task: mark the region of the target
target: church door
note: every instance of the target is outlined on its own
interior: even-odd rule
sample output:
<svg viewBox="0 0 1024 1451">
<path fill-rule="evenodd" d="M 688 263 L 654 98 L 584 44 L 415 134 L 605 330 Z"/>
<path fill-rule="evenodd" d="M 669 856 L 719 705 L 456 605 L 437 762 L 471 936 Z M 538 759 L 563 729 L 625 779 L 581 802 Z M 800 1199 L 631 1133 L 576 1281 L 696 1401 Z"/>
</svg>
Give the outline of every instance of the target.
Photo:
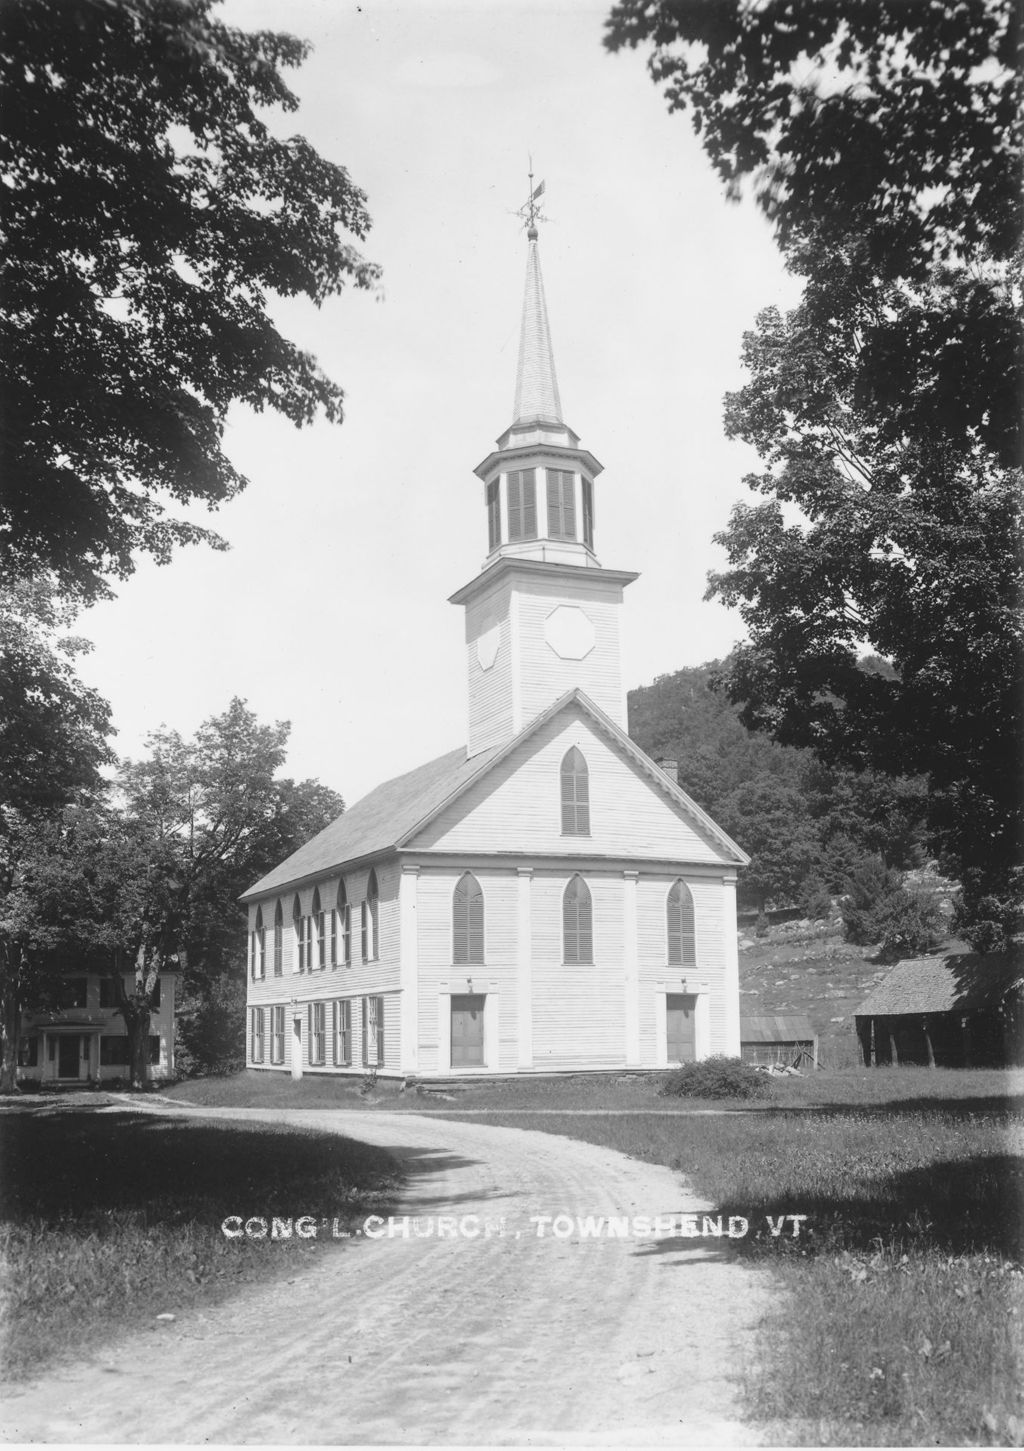
<svg viewBox="0 0 1024 1451">
<path fill-rule="evenodd" d="M 671 1064 L 695 1061 L 695 1019 L 696 999 L 695 995 L 669 994 L 666 999 L 667 1061 Z"/>
<path fill-rule="evenodd" d="M 483 1029 L 485 996 L 481 994 L 471 995 L 453 995 L 451 999 L 451 1067 L 484 1066 L 484 1048 Z"/>
</svg>

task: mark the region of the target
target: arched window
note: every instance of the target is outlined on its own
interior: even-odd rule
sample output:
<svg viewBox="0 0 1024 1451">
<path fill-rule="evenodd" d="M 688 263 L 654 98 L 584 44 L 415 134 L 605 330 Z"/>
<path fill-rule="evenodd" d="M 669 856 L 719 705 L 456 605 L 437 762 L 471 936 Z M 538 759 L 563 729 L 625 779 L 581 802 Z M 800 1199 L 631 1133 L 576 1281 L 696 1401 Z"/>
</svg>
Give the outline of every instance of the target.
<svg viewBox="0 0 1024 1451">
<path fill-rule="evenodd" d="M 273 969 L 274 975 L 281 975 L 283 968 L 283 908 L 279 898 L 275 908 L 273 936 Z"/>
<path fill-rule="evenodd" d="M 265 960 L 266 934 L 263 920 L 262 907 L 258 905 L 255 920 L 255 930 L 253 936 L 253 977 L 260 978 L 265 977 Z"/>
<path fill-rule="evenodd" d="M 696 965 L 695 919 L 692 894 L 689 888 L 681 879 L 677 879 L 669 891 L 667 899 L 667 964 L 691 967 Z"/>
<path fill-rule="evenodd" d="M 310 943 L 309 931 L 310 923 L 302 914 L 300 897 L 297 893 L 293 902 L 293 921 L 295 944 L 295 961 L 294 970 L 301 972 L 310 965 L 309 947 Z"/>
<path fill-rule="evenodd" d="M 566 963 L 593 963 L 592 901 L 590 891 L 582 877 L 577 874 L 568 883 L 563 898 L 563 923 L 564 959 Z"/>
<path fill-rule="evenodd" d="M 566 753 L 561 765 L 561 801 L 562 835 L 590 835 L 588 770 L 585 759 L 579 749 L 574 746 Z"/>
<path fill-rule="evenodd" d="M 315 965 L 321 969 L 326 968 L 326 915 L 322 907 L 319 889 L 315 887 L 312 903 L 311 926 L 315 927 L 316 954 L 315 959 Z"/>
<path fill-rule="evenodd" d="M 378 930 L 379 924 L 378 910 L 379 894 L 375 871 L 371 869 L 367 882 L 366 895 L 362 904 L 361 922 L 362 932 L 362 956 L 364 961 L 373 961 L 378 959 L 379 953 Z"/>
<path fill-rule="evenodd" d="M 458 964 L 484 964 L 484 899 L 481 887 L 472 873 L 466 872 L 455 886 L 453 897 L 453 963 Z"/>
<path fill-rule="evenodd" d="M 339 882 L 337 897 L 337 911 L 340 919 L 341 935 L 341 959 L 345 966 L 351 965 L 352 954 L 351 908 L 348 900 L 344 879 Z"/>
</svg>

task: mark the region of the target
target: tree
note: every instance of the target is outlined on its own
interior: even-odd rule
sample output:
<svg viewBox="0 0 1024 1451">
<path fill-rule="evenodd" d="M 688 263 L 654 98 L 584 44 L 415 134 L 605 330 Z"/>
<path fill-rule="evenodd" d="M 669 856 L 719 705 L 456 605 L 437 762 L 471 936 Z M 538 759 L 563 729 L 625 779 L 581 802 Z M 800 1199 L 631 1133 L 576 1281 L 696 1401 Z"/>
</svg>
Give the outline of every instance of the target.
<svg viewBox="0 0 1024 1451">
<path fill-rule="evenodd" d="M 750 181 L 792 270 L 806 280 L 802 304 L 786 318 L 769 308 L 743 346 L 751 382 L 727 401 L 727 431 L 754 445 L 767 467 L 747 482 L 770 501 L 737 509 L 722 536 L 730 568 L 711 577 L 710 593 L 741 610 L 751 641 L 734 655 L 727 684 L 746 721 L 786 743 L 810 745 L 830 763 L 927 777 L 929 838 L 962 881 L 961 929 L 983 919 L 1003 937 L 1021 925 L 1022 687 L 1020 489 L 1020 225 L 1022 93 L 1017 9 L 994 0 L 824 0 L 767 0 L 758 6 L 621 0 L 610 17 L 609 45 L 655 43 L 650 67 L 675 108 L 689 108 L 706 150 L 734 196 Z M 864 670 L 857 658 L 877 651 L 893 668 Z"/>
<path fill-rule="evenodd" d="M 5 179 L 0 270 L 0 379 L 5 407 L 0 432 L 4 488 L 0 503 L 0 572 L 25 579 L 51 569 L 64 593 L 88 600 L 108 592 L 105 575 L 128 576 L 139 550 L 166 561 L 174 544 L 218 536 L 165 512 L 168 500 L 216 507 L 246 484 L 221 448 L 227 410 L 233 402 L 276 409 L 300 426 L 321 410 L 332 422 L 341 420 L 343 391 L 272 324 L 267 296 L 307 296 L 318 305 L 348 283 L 373 288 L 379 271 L 351 245 L 370 228 L 363 195 L 342 167 L 324 159 L 301 137 L 278 138 L 263 117 L 267 108 L 297 109 L 281 72 L 302 62 L 308 47 L 291 36 L 265 31 L 248 34 L 211 19 L 211 0 L 84 0 L 69 7 L 43 0 L 6 0 L 0 8 L 0 83 L 4 92 L 0 163 Z"/>
<path fill-rule="evenodd" d="M 111 729 L 107 703 L 78 679 L 73 662 L 88 646 L 68 633 L 75 612 L 56 598 L 47 580 L 7 581 L 0 587 L 0 1092 L 14 1092 L 21 1013 L 42 987 L 52 935 L 32 885 L 41 867 L 40 855 L 63 808 L 72 800 L 89 798 L 102 791 L 101 767 L 113 759 L 106 739 Z"/>
<path fill-rule="evenodd" d="M 235 699 L 224 713 L 203 722 L 192 741 L 164 728 L 150 737 L 148 758 L 122 764 L 111 801 L 95 808 L 66 811 L 61 838 L 50 847 L 50 915 L 61 923 L 60 938 L 69 949 L 95 954 L 105 963 L 128 1034 L 131 1083 L 142 1087 L 148 1076 L 146 1047 L 156 985 L 160 972 L 178 968 L 195 1017 L 197 999 L 217 1007 L 229 975 L 237 976 L 244 963 L 245 916 L 236 899 L 253 880 L 345 809 L 340 797 L 318 783 L 278 779 L 289 732 L 289 724 L 261 725 L 241 700 Z"/>
</svg>

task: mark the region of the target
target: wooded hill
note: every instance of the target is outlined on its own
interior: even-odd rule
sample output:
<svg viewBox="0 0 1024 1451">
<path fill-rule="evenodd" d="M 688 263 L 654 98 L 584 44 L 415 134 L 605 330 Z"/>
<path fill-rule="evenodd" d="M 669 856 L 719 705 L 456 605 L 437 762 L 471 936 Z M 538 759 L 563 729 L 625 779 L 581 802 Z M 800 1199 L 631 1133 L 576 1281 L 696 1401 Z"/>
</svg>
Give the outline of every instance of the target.
<svg viewBox="0 0 1024 1451">
<path fill-rule="evenodd" d="M 740 906 L 760 908 L 799 905 L 815 916 L 824 910 L 824 896 L 843 891 L 851 874 L 871 858 L 905 871 L 924 862 L 925 785 L 922 778 L 899 778 L 827 767 L 810 748 L 783 747 L 741 725 L 737 711 L 725 694 L 712 688 L 712 679 L 723 663 L 715 661 L 662 676 L 628 694 L 629 734 L 652 758 L 677 760 L 680 785 L 751 855 L 751 864 L 739 875 Z"/>
</svg>

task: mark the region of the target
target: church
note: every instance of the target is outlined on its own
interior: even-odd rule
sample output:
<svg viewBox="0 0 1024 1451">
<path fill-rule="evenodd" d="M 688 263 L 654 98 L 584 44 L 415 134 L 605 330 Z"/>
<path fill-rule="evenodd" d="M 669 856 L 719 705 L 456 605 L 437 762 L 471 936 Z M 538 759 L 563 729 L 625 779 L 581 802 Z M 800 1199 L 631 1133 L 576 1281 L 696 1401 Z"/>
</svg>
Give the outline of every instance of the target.
<svg viewBox="0 0 1024 1451">
<path fill-rule="evenodd" d="M 624 591 L 637 574 L 599 564 L 595 484 L 602 467 L 562 418 L 538 253 L 535 206 L 527 207 L 527 270 L 512 421 L 478 468 L 488 553 L 479 574 L 450 597 L 464 613 L 468 715 L 466 745 L 380 785 L 249 889 L 247 1064 L 289 1074 L 376 1074 L 421 1078 L 650 1068 L 740 1051 L 735 876 L 748 857 L 679 786 L 672 763 L 656 764 L 629 739 L 619 650 Z"/>
</svg>

